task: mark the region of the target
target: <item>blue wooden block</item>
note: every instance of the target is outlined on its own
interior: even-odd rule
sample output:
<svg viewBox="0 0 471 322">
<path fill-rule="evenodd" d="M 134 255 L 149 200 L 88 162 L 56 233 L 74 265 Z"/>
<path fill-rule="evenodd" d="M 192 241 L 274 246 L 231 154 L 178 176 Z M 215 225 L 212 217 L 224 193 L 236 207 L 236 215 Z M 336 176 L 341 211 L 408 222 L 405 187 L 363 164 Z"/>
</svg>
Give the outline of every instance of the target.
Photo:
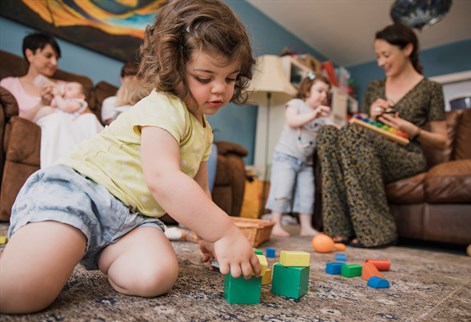
<svg viewBox="0 0 471 322">
<path fill-rule="evenodd" d="M 266 257 L 269 258 L 275 258 L 276 256 L 276 249 L 273 247 L 266 247 Z"/>
<path fill-rule="evenodd" d="M 337 261 L 341 261 L 346 262 L 347 259 L 345 254 L 343 253 L 337 253 L 335 256 L 335 257 Z"/>
<path fill-rule="evenodd" d="M 375 276 L 373 276 L 369 279 L 368 280 L 367 285 L 374 288 L 389 288 L 390 286 L 389 282 L 386 279 Z"/>
<path fill-rule="evenodd" d="M 327 262 L 326 265 L 326 270 L 325 268 L 326 273 L 331 274 L 341 274 L 341 269 L 342 265 L 346 265 L 344 263 L 336 262 Z"/>
</svg>

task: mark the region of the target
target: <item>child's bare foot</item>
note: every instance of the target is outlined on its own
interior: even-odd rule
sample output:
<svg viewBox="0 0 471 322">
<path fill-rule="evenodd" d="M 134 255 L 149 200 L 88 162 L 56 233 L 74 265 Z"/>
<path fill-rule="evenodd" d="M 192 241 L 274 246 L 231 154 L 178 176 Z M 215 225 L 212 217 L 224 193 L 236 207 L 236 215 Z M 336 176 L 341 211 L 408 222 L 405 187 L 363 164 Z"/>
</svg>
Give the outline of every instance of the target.
<svg viewBox="0 0 471 322">
<path fill-rule="evenodd" d="M 334 242 L 334 243 L 338 243 L 347 244 L 349 243 L 349 239 L 345 237 L 341 236 L 337 236 L 332 238 Z"/>
<path fill-rule="evenodd" d="M 290 237 L 290 234 L 281 226 L 282 225 L 277 223 L 277 224 L 274 225 L 272 230 L 271 235 L 275 237 L 283 237 L 285 238 Z"/>
<path fill-rule="evenodd" d="M 316 229 L 309 227 L 305 228 L 301 228 L 300 232 L 300 236 L 310 236 L 312 237 L 318 235 L 319 233 Z"/>
</svg>

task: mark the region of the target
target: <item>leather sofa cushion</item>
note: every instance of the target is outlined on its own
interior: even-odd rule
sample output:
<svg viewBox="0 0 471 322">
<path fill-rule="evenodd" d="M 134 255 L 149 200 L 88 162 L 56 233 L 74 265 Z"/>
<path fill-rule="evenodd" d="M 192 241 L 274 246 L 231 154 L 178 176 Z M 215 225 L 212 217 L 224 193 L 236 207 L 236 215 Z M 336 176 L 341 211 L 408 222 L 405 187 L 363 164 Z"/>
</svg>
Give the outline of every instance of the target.
<svg viewBox="0 0 471 322">
<path fill-rule="evenodd" d="M 424 188 L 425 198 L 428 203 L 468 203 L 471 199 L 471 160 L 460 160 L 452 161 L 438 165 L 429 170 L 424 182 Z"/>
<path fill-rule="evenodd" d="M 458 110 L 456 111 L 451 111 L 446 113 L 447 135 L 446 146 L 444 150 L 438 149 L 433 149 L 426 146 L 422 146 L 422 149 L 426 158 L 428 167 L 430 168 L 438 164 L 452 160 L 454 156 L 455 143 L 455 139 L 457 134 L 459 125 L 463 114 L 463 110 Z M 429 129 L 428 125 L 425 129 Z"/>
<path fill-rule="evenodd" d="M 102 104 L 104 100 L 108 97 L 116 95 L 118 89 L 119 88 L 105 81 L 101 81 L 96 84 L 94 89 L 95 97 L 95 104 L 97 108 L 101 111 Z M 101 116 L 98 118 L 101 119 Z"/>
<path fill-rule="evenodd" d="M 471 159 L 471 109 L 467 109 L 463 111 L 462 119 L 459 126 L 457 131 L 456 144 L 454 153 L 454 157 L 456 160 L 465 159 Z"/>
<path fill-rule="evenodd" d="M 400 204 L 416 204 L 424 202 L 425 199 L 423 186 L 427 173 L 423 172 L 411 177 L 409 177 L 387 184 L 385 188 L 388 201 L 391 203 Z"/>
</svg>

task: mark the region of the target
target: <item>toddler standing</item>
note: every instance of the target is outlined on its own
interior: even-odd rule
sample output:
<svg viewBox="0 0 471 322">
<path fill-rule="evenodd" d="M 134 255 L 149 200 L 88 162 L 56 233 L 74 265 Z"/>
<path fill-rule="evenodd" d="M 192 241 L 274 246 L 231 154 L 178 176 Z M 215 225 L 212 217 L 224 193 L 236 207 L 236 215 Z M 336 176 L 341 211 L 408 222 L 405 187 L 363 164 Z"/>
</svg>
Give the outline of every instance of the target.
<svg viewBox="0 0 471 322">
<path fill-rule="evenodd" d="M 207 163 L 213 137 L 206 115 L 213 115 L 230 102 L 243 102 L 255 62 L 244 26 L 230 8 L 220 0 L 173 0 L 162 7 L 153 25 L 147 27 L 141 53 L 142 57 L 140 69 L 143 79 L 153 91 L 93 138 L 84 142 L 58 165 L 37 172 L 29 178 L 18 195 L 13 208 L 9 232 L 9 242 L 0 258 L 0 312 L 24 313 L 42 310 L 51 304 L 60 292 L 79 261 L 88 269 L 99 269 L 107 276 L 112 287 L 121 294 L 150 297 L 166 294 L 176 281 L 179 270 L 176 254 L 163 232 L 165 226 L 158 218 L 167 213 L 203 238 L 201 248 L 207 260 L 213 257 L 219 262 L 221 273 L 247 277 L 260 274 L 260 265 L 248 240 L 234 224 L 230 217 L 212 202 L 208 187 Z"/>
<path fill-rule="evenodd" d="M 298 213 L 301 227 L 300 236 L 315 236 L 318 232 L 311 225 L 311 219 L 314 209 L 314 184 L 313 155 L 316 145 L 316 136 L 320 127 L 326 123 L 326 118 L 330 111 L 330 107 L 323 105 L 326 101 L 330 85 L 329 81 L 322 75 L 311 72 L 301 82 L 295 99 L 290 100 L 287 104 L 285 114 L 285 124 L 274 154 L 271 173 L 271 183 L 266 208 L 271 210 L 272 218 L 275 222 L 272 232 L 272 236 L 285 237 L 291 236 L 282 226 L 282 214 L 292 211 Z"/>
</svg>

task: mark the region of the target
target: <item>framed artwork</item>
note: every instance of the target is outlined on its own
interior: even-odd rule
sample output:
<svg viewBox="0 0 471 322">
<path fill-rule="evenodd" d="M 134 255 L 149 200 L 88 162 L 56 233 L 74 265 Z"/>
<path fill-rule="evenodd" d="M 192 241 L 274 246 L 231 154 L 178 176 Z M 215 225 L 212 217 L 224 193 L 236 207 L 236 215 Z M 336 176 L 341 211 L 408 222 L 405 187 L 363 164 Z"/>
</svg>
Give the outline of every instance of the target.
<svg viewBox="0 0 471 322">
<path fill-rule="evenodd" d="M 125 62 L 136 58 L 139 47 L 142 43 L 146 26 L 153 22 L 165 0 L 62 0 L 0 0 L 0 15 L 4 17 L 35 29 L 47 32 L 64 40 Z"/>
</svg>

